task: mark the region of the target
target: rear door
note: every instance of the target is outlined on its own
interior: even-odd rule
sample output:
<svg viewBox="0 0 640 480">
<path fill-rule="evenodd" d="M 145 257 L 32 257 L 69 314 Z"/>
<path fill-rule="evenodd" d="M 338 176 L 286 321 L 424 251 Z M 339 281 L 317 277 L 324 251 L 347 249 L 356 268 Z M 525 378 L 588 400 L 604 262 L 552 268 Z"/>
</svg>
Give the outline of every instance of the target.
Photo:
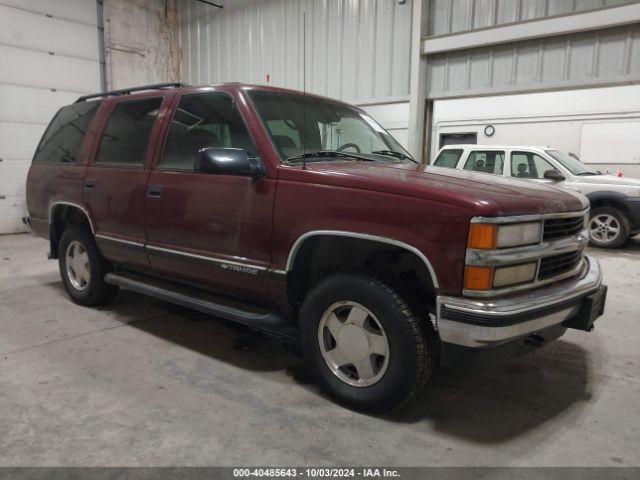
<svg viewBox="0 0 640 480">
<path fill-rule="evenodd" d="M 198 150 L 209 147 L 226 147 L 246 149 L 250 155 L 257 155 L 257 149 L 234 99 L 229 93 L 208 90 L 183 93 L 177 102 L 173 116 L 167 126 L 164 148 L 158 150 L 157 164 L 151 172 L 146 197 L 147 250 L 152 267 L 160 274 L 174 277 L 218 291 L 264 299 L 268 297 L 269 268 L 271 261 L 270 243 L 275 184 L 275 179 L 268 176 L 259 180 L 246 177 L 194 172 L 194 162 Z"/>
<path fill-rule="evenodd" d="M 83 185 L 83 200 L 93 218 L 97 244 L 107 259 L 132 266 L 147 266 L 148 262 L 144 251 L 145 235 L 144 222 L 146 189 L 152 157 L 153 146 L 173 92 L 155 92 L 132 99 L 125 97 L 111 102 L 102 123 L 99 127 L 100 132 L 93 146 L 92 161 L 87 168 Z"/>
</svg>

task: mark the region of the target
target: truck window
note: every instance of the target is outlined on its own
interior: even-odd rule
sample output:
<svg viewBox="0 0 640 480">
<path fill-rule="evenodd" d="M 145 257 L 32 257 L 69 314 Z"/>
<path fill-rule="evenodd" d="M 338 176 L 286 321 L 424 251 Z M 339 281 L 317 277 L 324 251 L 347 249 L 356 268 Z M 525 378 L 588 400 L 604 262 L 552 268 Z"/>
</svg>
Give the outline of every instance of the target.
<svg viewBox="0 0 640 480">
<path fill-rule="evenodd" d="M 122 166 L 139 166 L 143 165 L 146 154 L 149 137 L 162 102 L 162 98 L 125 101 L 118 103 L 111 114 L 101 139 L 95 163 Z"/>
<path fill-rule="evenodd" d="M 33 163 L 74 163 L 78 161 L 82 142 L 89 125 L 102 101 L 76 103 L 61 108 L 54 117 L 44 134 L 34 156 Z"/>
<path fill-rule="evenodd" d="M 247 150 L 251 155 L 255 155 L 256 151 L 247 129 L 230 96 L 226 93 L 214 92 L 187 94 L 183 96 L 174 114 L 165 145 L 164 153 L 158 165 L 158 169 L 192 171 L 197 152 L 201 149 L 211 147 L 228 148 L 239 148 Z"/>
<path fill-rule="evenodd" d="M 461 149 L 448 149 L 440 152 L 433 165 L 442 167 L 455 168 L 462 154 L 463 150 Z"/>
<path fill-rule="evenodd" d="M 537 154 L 530 152 L 518 152 L 514 151 L 511 155 L 511 176 L 519 178 L 527 178 L 540 179 L 544 178 L 544 173 L 549 170 L 554 170 L 554 167 L 546 160 Z"/>
<path fill-rule="evenodd" d="M 504 163 L 505 151 L 472 151 L 464 165 L 464 169 L 467 170 L 488 173 L 502 175 L 504 167 Z"/>
</svg>

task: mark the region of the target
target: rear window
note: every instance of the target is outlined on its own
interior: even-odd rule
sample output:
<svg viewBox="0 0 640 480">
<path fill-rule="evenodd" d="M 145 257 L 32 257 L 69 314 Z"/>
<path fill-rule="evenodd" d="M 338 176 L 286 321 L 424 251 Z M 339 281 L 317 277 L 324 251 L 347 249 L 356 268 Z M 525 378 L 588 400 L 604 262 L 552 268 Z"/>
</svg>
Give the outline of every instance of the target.
<svg viewBox="0 0 640 480">
<path fill-rule="evenodd" d="M 39 144 L 33 159 L 33 163 L 74 163 L 78 161 L 83 140 L 89 125 L 102 101 L 93 101 L 91 102 L 82 102 L 63 107 L 57 113 L 46 130 Z"/>
<path fill-rule="evenodd" d="M 463 149 L 448 149 L 440 152 L 433 165 L 442 167 L 455 168 L 463 152 Z"/>
</svg>

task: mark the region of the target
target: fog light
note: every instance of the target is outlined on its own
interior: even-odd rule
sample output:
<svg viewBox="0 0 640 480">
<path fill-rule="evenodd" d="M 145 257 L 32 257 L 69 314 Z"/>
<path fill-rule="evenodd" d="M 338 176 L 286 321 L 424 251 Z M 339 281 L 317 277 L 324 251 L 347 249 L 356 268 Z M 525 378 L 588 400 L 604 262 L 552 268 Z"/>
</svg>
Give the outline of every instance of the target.
<svg viewBox="0 0 640 480">
<path fill-rule="evenodd" d="M 536 262 L 527 264 L 505 267 L 497 268 L 494 273 L 493 286 L 496 287 L 501 287 L 509 285 L 513 285 L 533 281 L 536 273 L 537 263 Z"/>
</svg>

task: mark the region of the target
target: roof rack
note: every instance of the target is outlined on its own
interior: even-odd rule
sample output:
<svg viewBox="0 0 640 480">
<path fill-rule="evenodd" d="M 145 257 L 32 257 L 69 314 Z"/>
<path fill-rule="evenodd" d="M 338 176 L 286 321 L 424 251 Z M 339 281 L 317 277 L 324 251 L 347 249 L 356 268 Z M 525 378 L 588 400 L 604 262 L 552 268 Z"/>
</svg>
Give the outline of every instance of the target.
<svg viewBox="0 0 640 480">
<path fill-rule="evenodd" d="M 136 87 L 108 91 L 100 93 L 85 95 L 78 98 L 75 103 L 82 102 L 90 99 L 111 96 L 126 95 L 134 92 L 159 89 L 172 88 L 178 88 L 188 86 L 188 84 L 179 82 L 174 82 L 170 83 L 163 83 L 153 84 Z"/>
</svg>

